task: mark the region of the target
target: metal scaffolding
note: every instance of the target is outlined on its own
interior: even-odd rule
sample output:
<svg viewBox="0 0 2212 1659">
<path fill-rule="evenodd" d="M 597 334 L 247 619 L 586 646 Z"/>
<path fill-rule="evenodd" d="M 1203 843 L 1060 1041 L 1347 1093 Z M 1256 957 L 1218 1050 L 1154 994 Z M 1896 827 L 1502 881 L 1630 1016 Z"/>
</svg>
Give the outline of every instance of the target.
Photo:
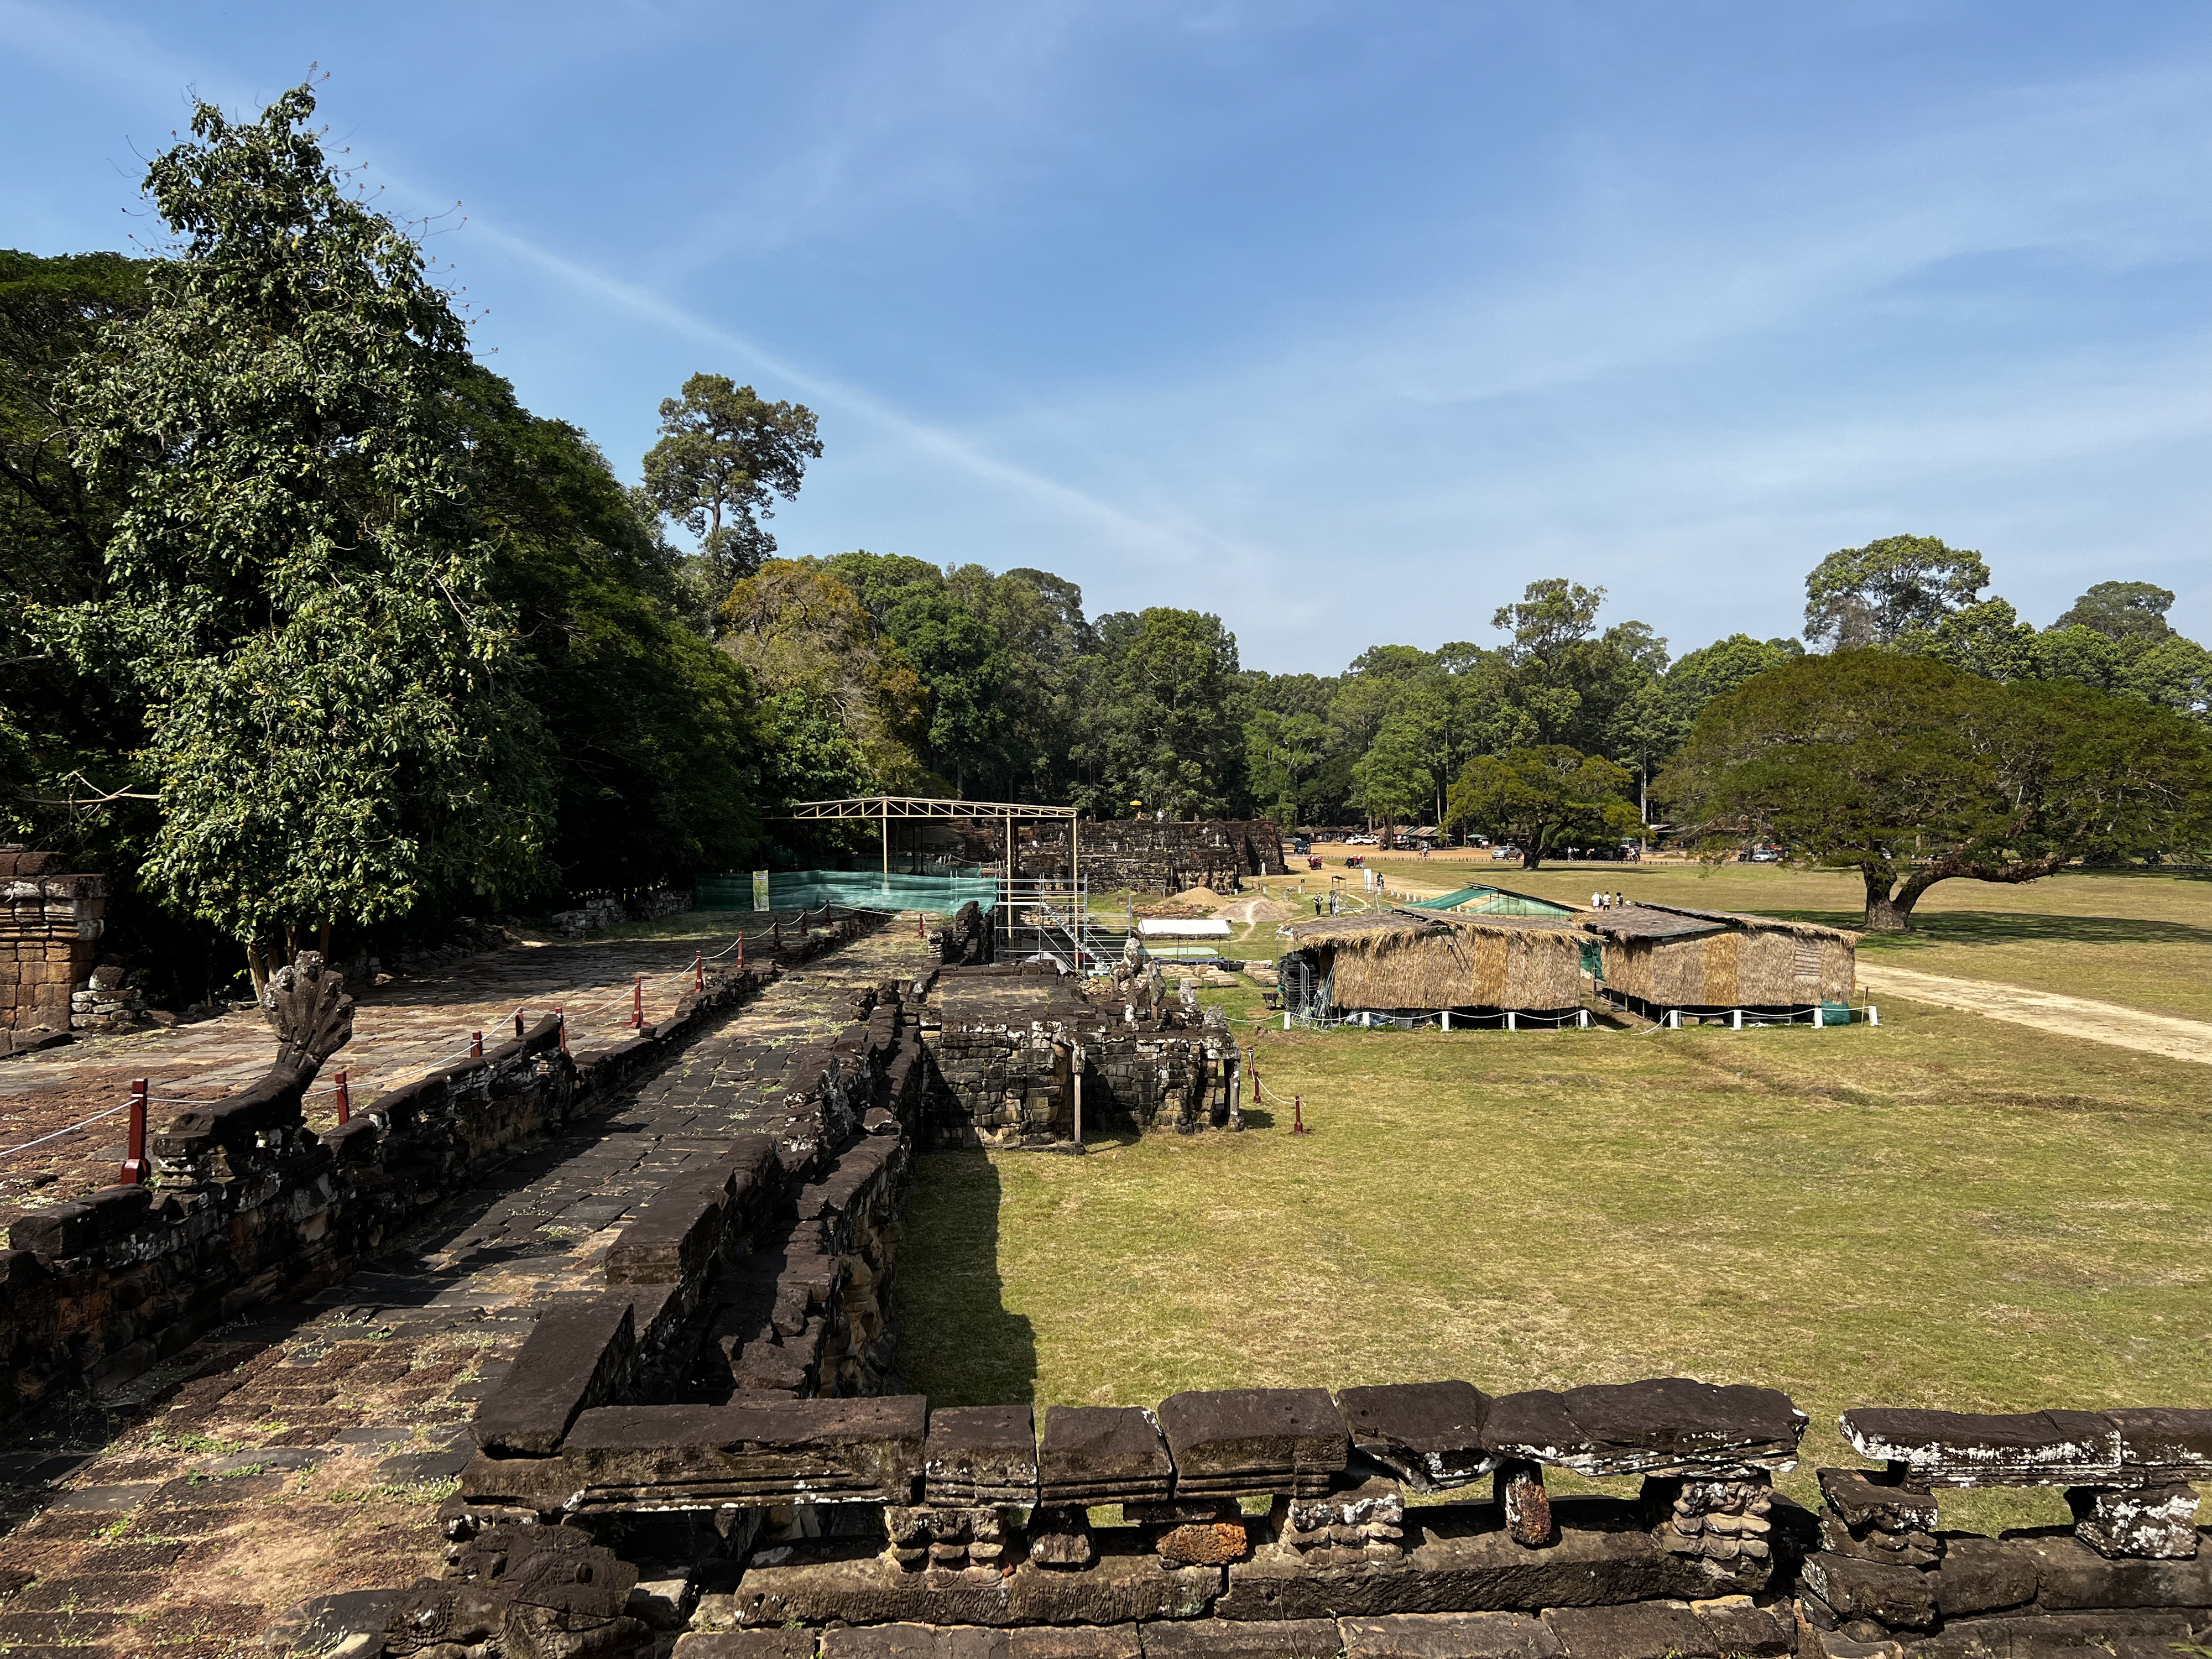
<svg viewBox="0 0 2212 1659">
<path fill-rule="evenodd" d="M 1099 959 L 1080 865 L 1079 811 L 1075 807 L 919 797 L 883 795 L 794 803 L 777 817 L 794 821 L 875 822 L 881 827 L 883 872 L 890 873 L 892 823 L 912 820 L 999 820 L 1003 854 L 996 873 L 1001 892 L 994 919 L 1006 948 L 1050 954 L 1079 970 Z M 1022 822 L 1066 823 L 1068 830 L 1069 866 L 1067 878 L 1023 878 L 1019 874 L 1015 826 Z"/>
</svg>

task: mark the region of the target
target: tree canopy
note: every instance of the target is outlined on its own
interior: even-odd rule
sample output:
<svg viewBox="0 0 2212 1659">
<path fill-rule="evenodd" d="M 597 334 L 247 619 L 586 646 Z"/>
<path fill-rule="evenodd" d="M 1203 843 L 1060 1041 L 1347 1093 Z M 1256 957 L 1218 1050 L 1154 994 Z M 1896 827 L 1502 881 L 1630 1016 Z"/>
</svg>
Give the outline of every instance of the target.
<svg viewBox="0 0 2212 1659">
<path fill-rule="evenodd" d="M 131 858 L 158 821 L 143 805 L 120 800 L 90 821 L 46 804 L 77 797 L 101 798 L 131 781 L 111 759 L 136 744 L 140 729 L 139 700 L 129 689 L 83 670 L 38 628 L 41 608 L 89 602 L 105 588 L 105 548 L 126 489 L 115 473 L 98 483 L 72 462 L 67 389 L 112 325 L 143 314 L 154 264 L 108 252 L 43 258 L 0 250 L 0 580 L 12 602 L 0 611 L 0 775 L 17 787 L 0 801 L 0 834 L 70 842 Z"/>
<path fill-rule="evenodd" d="M 902 651 L 877 631 L 858 598 L 842 583 L 805 562 L 772 559 L 755 574 L 738 580 L 721 608 L 722 649 L 744 666 L 767 699 L 775 728 L 790 737 L 804 736 L 807 753 L 787 757 L 799 774 L 814 780 L 805 787 L 830 795 L 908 789 L 919 780 L 915 750 L 928 731 L 927 688 Z M 801 793 L 783 799 L 819 798 Z"/>
<path fill-rule="evenodd" d="M 737 386 L 726 375 L 701 373 L 686 379 L 679 397 L 663 400 L 659 409 L 661 437 L 644 458 L 644 492 L 659 511 L 699 538 L 700 554 L 720 586 L 754 573 L 775 551 L 775 543 L 761 521 L 773 515 L 774 500 L 798 495 L 807 460 L 823 455 L 816 415 L 801 404 L 763 400 L 750 386 Z"/>
<path fill-rule="evenodd" d="M 1934 884 L 1955 878 L 2013 884 L 2040 878 L 2076 860 L 2159 855 L 2195 848 L 2207 834 L 2212 776 L 2212 738 L 2187 719 L 2065 681 L 2003 684 L 1928 659 L 1870 649 L 1806 658 L 1762 674 L 1709 705 L 1657 789 L 1681 816 L 1704 824 L 1713 848 L 1732 850 L 1748 836 L 1771 837 L 1792 859 L 1810 866 L 1857 869 L 1864 880 L 1866 927 L 1877 932 L 1908 929 L 1915 903 Z"/>
<path fill-rule="evenodd" d="M 80 659 L 118 668 L 143 694 L 149 729 L 142 763 L 162 808 L 145 874 L 171 903 L 251 946 L 269 933 L 400 915 L 444 886 L 471 888 L 497 899 L 537 880 L 550 827 L 550 782 L 537 713 L 519 690 L 512 619 L 491 592 L 489 545 L 470 507 L 468 453 L 448 391 L 467 361 L 464 330 L 407 234 L 346 194 L 308 126 L 315 100 L 301 86 L 248 124 L 200 103 L 187 140 L 154 160 L 146 188 L 180 244 L 150 283 L 147 311 L 106 325 L 100 351 L 81 357 L 70 388 L 79 467 L 126 490 L 105 550 L 105 593 L 52 616 Z"/>
<path fill-rule="evenodd" d="M 2118 641 L 2152 644 L 2172 635 L 2173 631 L 2165 617 L 2177 598 L 2173 592 L 2148 582 L 2110 580 L 2094 584 L 2051 624 L 2054 630 L 2081 625 Z"/>
<path fill-rule="evenodd" d="M 1839 650 L 1893 643 L 1909 630 L 1935 628 L 1948 613 L 1972 603 L 1992 577 L 1978 552 L 1949 548 L 1938 538 L 1897 534 L 1830 554 L 1807 576 L 1804 638 L 1831 642 Z"/>
<path fill-rule="evenodd" d="M 1480 756 L 1471 761 L 1451 788 L 1446 821 L 1451 827 L 1477 830 L 1519 848 L 1524 868 L 1537 869 L 1544 857 L 1570 845 L 1591 845 L 1635 834 L 1641 820 L 1626 797 L 1632 776 L 1626 769 L 1600 757 L 1586 756 L 1564 744 L 1548 744 L 1512 749 L 1501 756 Z"/>
<path fill-rule="evenodd" d="M 1215 616 L 1187 610 L 1156 606 L 1139 613 L 1114 613 L 1100 619 L 1095 733 L 1087 746 L 1095 781 L 1079 787 L 1099 816 L 1115 816 L 1123 799 L 1178 817 L 1211 816 L 1224 811 L 1241 792 L 1241 745 L 1236 696 L 1238 670 L 1237 642 Z"/>
</svg>

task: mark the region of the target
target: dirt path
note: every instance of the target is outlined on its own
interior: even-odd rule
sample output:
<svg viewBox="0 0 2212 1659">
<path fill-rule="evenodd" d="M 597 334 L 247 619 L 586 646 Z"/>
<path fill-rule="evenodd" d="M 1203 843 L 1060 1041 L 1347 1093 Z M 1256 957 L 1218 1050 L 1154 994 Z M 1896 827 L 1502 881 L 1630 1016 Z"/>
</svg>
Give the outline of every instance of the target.
<svg viewBox="0 0 2212 1659">
<path fill-rule="evenodd" d="M 2212 1024 L 2145 1012 L 2107 1003 L 2030 989 L 2008 984 L 1936 975 L 1869 962 L 1861 957 L 1857 975 L 1861 984 L 1875 994 L 1887 993 L 2094 1041 L 2185 1060 L 2212 1064 Z"/>
</svg>

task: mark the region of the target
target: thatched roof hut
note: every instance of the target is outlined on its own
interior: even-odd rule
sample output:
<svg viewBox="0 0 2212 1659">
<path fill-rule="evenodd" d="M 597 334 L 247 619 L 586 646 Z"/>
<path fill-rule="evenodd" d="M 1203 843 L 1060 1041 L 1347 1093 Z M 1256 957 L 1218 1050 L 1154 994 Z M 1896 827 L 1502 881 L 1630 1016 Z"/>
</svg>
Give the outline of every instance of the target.
<svg viewBox="0 0 2212 1659">
<path fill-rule="evenodd" d="M 1284 930 L 1293 947 L 1283 960 L 1282 983 L 1294 1012 L 1325 1016 L 1356 1010 L 1401 1012 L 1466 1011 L 1555 1012 L 1577 1007 L 1582 992 L 1581 945 L 1570 922 L 1549 918 L 1470 915 L 1401 908 L 1383 912 L 1325 918 L 1295 924 Z"/>
<path fill-rule="evenodd" d="M 1855 986 L 1856 933 L 1818 925 L 1758 915 L 1642 903 L 1585 914 L 1581 928 L 1603 939 L 1601 981 L 1607 994 L 1643 1011 L 1778 1011 L 1849 1001 Z"/>
</svg>

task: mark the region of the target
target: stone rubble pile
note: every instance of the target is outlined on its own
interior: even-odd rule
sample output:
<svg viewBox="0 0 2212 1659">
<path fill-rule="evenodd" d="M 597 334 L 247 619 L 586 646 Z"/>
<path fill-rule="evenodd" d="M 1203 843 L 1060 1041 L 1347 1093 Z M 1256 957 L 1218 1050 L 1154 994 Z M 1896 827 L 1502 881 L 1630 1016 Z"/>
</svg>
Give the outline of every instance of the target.
<svg viewBox="0 0 2212 1659">
<path fill-rule="evenodd" d="M 1120 1126 L 1182 1133 L 1242 1127 L 1241 1054 L 1219 1009 L 1200 1010 L 1193 994 L 1170 996 L 1156 969 L 1108 986 L 1060 972 L 1049 962 L 942 969 L 924 982 L 921 1030 L 933 1061 L 928 1134 L 934 1142 L 957 1146 L 1050 1147 L 1073 1140 L 1079 1097 L 1086 1129 Z"/>
<path fill-rule="evenodd" d="M 90 1034 L 104 1034 L 136 1030 L 147 1024 L 147 1008 L 143 992 L 121 962 L 111 959 L 101 962 L 91 973 L 84 988 L 72 992 L 70 1000 L 70 1026 L 72 1030 Z"/>
</svg>

